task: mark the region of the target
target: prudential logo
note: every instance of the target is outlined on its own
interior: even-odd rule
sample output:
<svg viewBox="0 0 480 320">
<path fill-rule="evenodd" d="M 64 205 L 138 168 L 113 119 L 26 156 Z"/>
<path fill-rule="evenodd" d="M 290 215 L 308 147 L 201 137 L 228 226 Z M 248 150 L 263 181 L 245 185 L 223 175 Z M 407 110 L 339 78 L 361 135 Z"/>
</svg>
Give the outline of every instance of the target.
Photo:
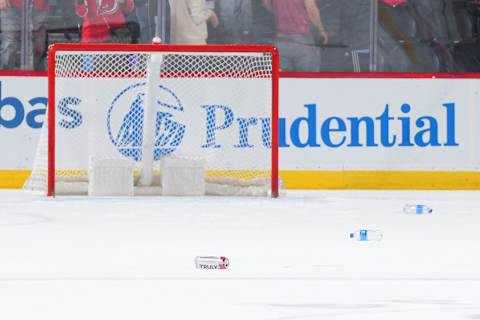
<svg viewBox="0 0 480 320">
<path fill-rule="evenodd" d="M 107 122 L 108 134 L 112 143 L 118 150 L 123 155 L 138 161 L 142 161 L 142 154 L 144 123 L 144 110 L 146 95 L 146 83 L 144 82 L 129 86 L 120 92 L 115 98 L 108 109 Z M 184 108 L 179 98 L 173 91 L 166 87 L 159 85 L 155 92 L 155 108 L 154 116 L 155 120 L 154 137 L 154 158 L 156 162 L 162 157 L 173 153 L 182 142 L 185 134 L 186 126 L 176 120 L 178 114 L 185 112 Z"/>
</svg>

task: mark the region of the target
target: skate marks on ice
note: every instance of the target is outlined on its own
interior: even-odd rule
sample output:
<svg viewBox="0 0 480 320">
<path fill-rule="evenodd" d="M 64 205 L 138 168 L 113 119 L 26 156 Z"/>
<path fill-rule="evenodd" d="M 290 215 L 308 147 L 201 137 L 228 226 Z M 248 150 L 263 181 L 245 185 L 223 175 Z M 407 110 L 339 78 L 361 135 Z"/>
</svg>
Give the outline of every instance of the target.
<svg viewBox="0 0 480 320">
<path fill-rule="evenodd" d="M 41 224 L 48 223 L 54 221 L 54 219 L 49 217 L 44 216 L 39 214 L 34 214 L 29 212 L 25 212 L 10 210 L 8 211 L 4 209 L 0 209 L 0 228 L 10 227 L 15 226 L 21 226 Z"/>
<path fill-rule="evenodd" d="M 457 300 L 437 300 L 433 299 L 417 300 L 406 300 L 383 300 L 361 303 L 309 303 L 305 304 L 299 303 L 273 303 L 264 305 L 265 308 L 271 308 L 278 311 L 283 309 L 296 314 L 277 317 L 268 317 L 267 320 L 280 320 L 339 319 L 401 319 L 408 317 L 415 319 L 430 319 L 446 317 L 448 319 L 480 319 L 480 305 L 475 303 L 467 303 Z"/>
</svg>

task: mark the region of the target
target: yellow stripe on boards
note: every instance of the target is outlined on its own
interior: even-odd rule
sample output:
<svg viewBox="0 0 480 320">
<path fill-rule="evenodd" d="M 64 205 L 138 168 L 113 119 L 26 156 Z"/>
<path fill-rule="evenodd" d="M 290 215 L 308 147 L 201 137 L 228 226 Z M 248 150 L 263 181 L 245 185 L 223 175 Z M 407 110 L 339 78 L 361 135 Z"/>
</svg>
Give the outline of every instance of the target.
<svg viewBox="0 0 480 320">
<path fill-rule="evenodd" d="M 18 189 L 23 187 L 23 185 L 27 179 L 30 175 L 31 171 L 29 170 L 0 170 L 0 189 Z"/>
<path fill-rule="evenodd" d="M 281 171 L 280 174 L 284 182 L 287 189 L 357 189 L 412 190 L 480 190 L 480 172 L 449 172 L 427 171 Z M 17 189 L 21 188 L 30 174 L 30 170 L 0 170 L 0 189 Z"/>
<path fill-rule="evenodd" d="M 280 174 L 284 182 L 287 189 L 357 189 L 402 190 L 480 190 L 480 172 L 449 172 L 427 171 L 281 171 Z"/>
</svg>

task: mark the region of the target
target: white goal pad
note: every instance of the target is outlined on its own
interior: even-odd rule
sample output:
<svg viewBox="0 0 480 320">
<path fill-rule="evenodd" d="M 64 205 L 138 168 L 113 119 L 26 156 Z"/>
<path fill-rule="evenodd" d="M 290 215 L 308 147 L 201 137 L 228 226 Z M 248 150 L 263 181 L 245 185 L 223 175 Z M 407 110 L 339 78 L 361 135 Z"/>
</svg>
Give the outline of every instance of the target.
<svg viewBox="0 0 480 320">
<path fill-rule="evenodd" d="M 200 160 L 178 157 L 164 157 L 161 162 L 161 175 L 162 195 L 167 196 L 201 196 L 205 195 L 205 178 L 206 166 L 204 160 Z"/>
<path fill-rule="evenodd" d="M 90 160 L 89 173 L 88 196 L 134 196 L 134 167 L 132 161 L 125 159 L 97 159 L 92 157 Z"/>
</svg>

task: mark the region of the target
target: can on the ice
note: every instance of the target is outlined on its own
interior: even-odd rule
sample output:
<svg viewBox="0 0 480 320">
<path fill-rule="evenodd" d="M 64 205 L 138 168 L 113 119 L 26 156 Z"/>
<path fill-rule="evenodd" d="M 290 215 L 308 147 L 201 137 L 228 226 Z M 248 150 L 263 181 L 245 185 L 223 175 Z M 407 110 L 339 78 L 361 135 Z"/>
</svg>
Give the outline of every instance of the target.
<svg viewBox="0 0 480 320">
<path fill-rule="evenodd" d="M 229 261 L 228 258 L 224 257 L 202 256 L 197 256 L 195 259 L 196 268 L 199 269 L 227 269 L 229 265 Z"/>
</svg>

